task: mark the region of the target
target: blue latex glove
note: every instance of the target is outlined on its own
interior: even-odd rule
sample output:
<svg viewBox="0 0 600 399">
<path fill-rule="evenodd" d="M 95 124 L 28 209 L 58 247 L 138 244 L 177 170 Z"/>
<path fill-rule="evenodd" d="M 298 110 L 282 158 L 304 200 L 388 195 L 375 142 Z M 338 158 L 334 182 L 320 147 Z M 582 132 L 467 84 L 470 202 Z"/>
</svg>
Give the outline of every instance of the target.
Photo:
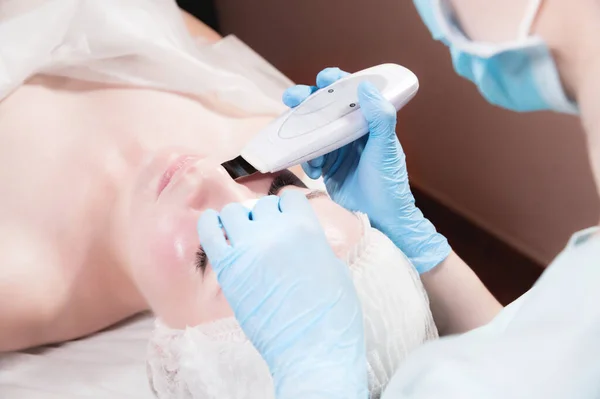
<svg viewBox="0 0 600 399">
<path fill-rule="evenodd" d="M 265 360 L 272 372 L 277 398 L 368 398 L 366 352 L 361 307 L 347 266 L 335 256 L 309 202 L 302 193 L 289 191 L 280 196 L 267 196 L 258 201 L 252 211 L 239 204 L 229 204 L 219 214 L 212 210 L 204 211 L 198 223 L 199 238 L 224 294 L 244 332 Z"/>
<path fill-rule="evenodd" d="M 396 121 L 396 111 L 393 105 L 383 98 L 375 86 L 367 82 L 362 82 L 358 88 L 358 98 L 361 110 L 368 123 L 370 132 L 364 137 L 340 149 L 301 165 L 308 176 L 314 179 L 323 176 L 327 190 L 334 201 L 349 210 L 362 212 L 368 215 L 373 226 L 388 236 L 407 256 L 420 273 L 427 272 L 436 266 L 452 252 L 447 241 L 423 215 L 416 206 L 409 185 L 404 153 L 395 133 Z M 327 86 L 349 74 L 337 68 L 326 68 L 317 75 L 317 87 L 300 85 L 289 88 L 283 95 L 283 102 L 290 107 L 297 106 L 316 90 Z"/>
</svg>

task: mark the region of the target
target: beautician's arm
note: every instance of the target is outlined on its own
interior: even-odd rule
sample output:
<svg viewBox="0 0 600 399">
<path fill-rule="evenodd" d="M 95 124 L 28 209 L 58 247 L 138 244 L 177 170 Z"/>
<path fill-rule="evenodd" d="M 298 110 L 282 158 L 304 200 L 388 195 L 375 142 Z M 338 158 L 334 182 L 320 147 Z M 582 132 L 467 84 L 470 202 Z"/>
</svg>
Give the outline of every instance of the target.
<svg viewBox="0 0 600 399">
<path fill-rule="evenodd" d="M 436 324 L 441 335 L 446 335 L 466 332 L 489 322 L 499 313 L 502 308 L 501 304 L 497 301 L 467 264 L 466 264 L 457 254 L 452 251 L 449 256 L 436 267 L 430 271 L 422 274 L 421 278 L 430 299 L 430 305 Z"/>
</svg>

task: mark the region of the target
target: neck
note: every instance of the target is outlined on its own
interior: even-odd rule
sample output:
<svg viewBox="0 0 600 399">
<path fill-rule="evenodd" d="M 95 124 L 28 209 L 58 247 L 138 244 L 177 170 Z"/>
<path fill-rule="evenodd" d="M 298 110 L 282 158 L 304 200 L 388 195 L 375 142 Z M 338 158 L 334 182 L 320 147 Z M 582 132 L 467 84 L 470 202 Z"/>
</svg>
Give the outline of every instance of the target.
<svg viewBox="0 0 600 399">
<path fill-rule="evenodd" d="M 109 208 L 108 219 L 104 213 L 105 220 L 103 224 L 100 220 L 97 224 L 98 228 L 90 256 L 96 259 L 103 259 L 105 272 L 101 277 L 109 283 L 114 302 L 119 304 L 121 310 L 131 315 L 147 309 L 146 302 L 141 295 L 134 281 L 127 259 L 120 250 L 120 246 L 117 245 L 117 237 L 115 233 L 115 227 L 112 218 L 115 206 L 114 205 Z"/>
<path fill-rule="evenodd" d="M 96 242 L 99 253 L 107 260 L 107 264 L 113 274 L 111 280 L 116 298 L 123 308 L 133 310 L 131 314 L 147 309 L 147 304 L 136 284 L 130 264 L 128 251 L 128 236 L 126 232 L 130 231 L 124 223 L 128 220 L 127 207 L 123 205 L 124 198 L 129 198 L 122 193 L 127 191 L 123 189 L 133 184 L 130 179 L 135 172 L 137 163 L 129 160 L 133 159 L 138 160 L 133 150 L 125 155 L 121 153 L 111 159 L 104 162 L 105 165 L 111 165 L 104 170 L 104 179 L 107 183 L 106 191 L 114 194 L 110 196 L 105 196 L 106 212 L 99 213 L 98 228 Z"/>
</svg>

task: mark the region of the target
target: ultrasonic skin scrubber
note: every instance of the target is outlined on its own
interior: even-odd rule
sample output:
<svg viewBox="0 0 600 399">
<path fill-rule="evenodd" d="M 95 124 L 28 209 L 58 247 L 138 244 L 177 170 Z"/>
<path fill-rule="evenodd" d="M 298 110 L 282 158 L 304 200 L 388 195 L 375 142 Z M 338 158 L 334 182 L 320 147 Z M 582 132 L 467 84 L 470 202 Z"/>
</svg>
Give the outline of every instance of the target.
<svg viewBox="0 0 600 399">
<path fill-rule="evenodd" d="M 368 133 L 368 125 L 360 109 L 357 96 L 358 84 L 367 80 L 377 87 L 384 97 L 399 110 L 413 98 L 417 92 L 419 85 L 417 77 L 409 70 L 397 64 L 382 64 L 347 76 L 324 88 L 313 93 L 300 105 L 287 111 L 268 125 L 260 132 L 244 147 L 239 156 L 222 164 L 233 179 L 245 177 L 257 172 L 272 173 L 294 166 L 326 154 L 354 141 Z"/>
</svg>

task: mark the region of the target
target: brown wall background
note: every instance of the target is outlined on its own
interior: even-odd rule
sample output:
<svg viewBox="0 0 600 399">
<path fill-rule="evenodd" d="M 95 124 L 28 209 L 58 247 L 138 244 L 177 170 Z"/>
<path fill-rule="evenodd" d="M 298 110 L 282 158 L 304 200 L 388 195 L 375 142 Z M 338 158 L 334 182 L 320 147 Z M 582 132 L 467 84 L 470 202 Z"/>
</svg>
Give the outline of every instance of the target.
<svg viewBox="0 0 600 399">
<path fill-rule="evenodd" d="M 439 43 L 433 42 L 410 0 L 314 0 L 292 1 L 270 0 L 216 0 L 222 33 L 234 33 L 296 82 L 313 84 L 316 73 L 326 66 L 338 66 L 351 72 L 384 62 L 399 63 L 413 70 L 420 79 L 421 89 L 416 98 L 399 113 L 398 133 L 407 155 L 411 183 L 465 216 L 540 263 L 547 264 L 564 246 L 569 236 L 576 230 L 596 224 L 599 219 L 600 210 L 588 163 L 584 137 L 576 118 L 545 113 L 531 114 L 515 114 L 488 105 L 479 95 L 475 87 L 454 74 L 447 50 Z"/>
</svg>

